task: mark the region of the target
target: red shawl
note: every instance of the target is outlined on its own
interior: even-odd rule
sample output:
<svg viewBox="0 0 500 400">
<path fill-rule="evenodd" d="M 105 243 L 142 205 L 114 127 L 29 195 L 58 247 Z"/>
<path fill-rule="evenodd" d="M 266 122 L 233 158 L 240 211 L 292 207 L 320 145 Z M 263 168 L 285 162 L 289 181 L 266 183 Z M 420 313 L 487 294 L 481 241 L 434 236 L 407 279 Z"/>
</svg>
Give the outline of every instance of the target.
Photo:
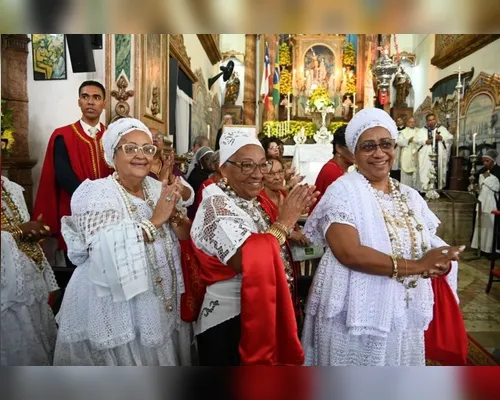
<svg viewBox="0 0 500 400">
<path fill-rule="evenodd" d="M 62 136 L 69 156 L 72 168 L 78 178 L 82 182 L 87 179 L 94 179 L 103 178 L 111 174 L 112 170 L 107 165 L 104 160 L 104 153 L 102 147 L 102 136 L 105 130 L 105 126 L 101 124 L 101 128 L 95 139 L 91 139 L 84 131 L 79 121 L 76 123 L 56 129 L 50 138 L 47 148 L 33 211 L 33 219 L 37 218 L 41 213 L 46 224 L 50 226 L 52 232 L 59 242 L 59 249 L 66 250 L 66 246 L 60 232 L 60 222 L 62 217 L 71 214 L 70 204 L 71 196 L 57 185 L 54 164 L 54 143 L 57 136 Z"/>
<path fill-rule="evenodd" d="M 320 192 L 320 194 L 315 204 L 311 208 L 310 212 L 311 214 L 314 208 L 319 202 L 322 196 L 326 191 L 331 184 L 343 175 L 346 172 L 332 159 L 327 162 L 322 168 L 319 173 L 315 182 L 316 190 Z"/>
<path fill-rule="evenodd" d="M 290 295 L 277 240 L 272 234 L 252 234 L 241 247 L 242 255 L 241 318 L 241 336 L 239 349 L 241 365 L 302 365 L 304 361 L 304 353 L 299 340 L 293 304 Z M 190 260 L 194 256 L 197 262 L 197 274 L 195 279 L 185 275 L 185 292 L 182 296 L 181 315 L 184 320 L 187 312 L 194 308 L 197 317 L 202 304 L 206 287 L 220 281 L 229 279 L 237 275 L 236 271 L 220 262 L 216 257 L 207 255 L 185 240 L 181 245 L 184 259 L 187 251 L 191 251 Z M 266 255 L 265 266 L 262 258 L 262 254 Z M 187 272 L 183 261 L 183 274 Z"/>
</svg>

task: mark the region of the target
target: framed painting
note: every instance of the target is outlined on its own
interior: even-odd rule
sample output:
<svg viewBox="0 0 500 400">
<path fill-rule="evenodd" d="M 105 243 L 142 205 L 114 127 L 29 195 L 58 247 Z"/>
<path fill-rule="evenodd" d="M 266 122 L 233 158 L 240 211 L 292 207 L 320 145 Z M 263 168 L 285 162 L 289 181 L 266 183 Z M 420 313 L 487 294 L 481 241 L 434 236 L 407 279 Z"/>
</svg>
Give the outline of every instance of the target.
<svg viewBox="0 0 500 400">
<path fill-rule="evenodd" d="M 143 72 L 142 81 L 142 100 L 143 108 L 142 112 L 143 116 L 153 120 L 161 124 L 165 124 L 168 120 L 168 78 L 168 55 L 167 51 L 168 47 L 167 39 L 167 35 L 163 34 L 142 34 L 143 44 L 142 68 Z"/>
<path fill-rule="evenodd" d="M 232 116 L 232 119 L 234 123 L 241 123 L 243 115 L 243 110 L 242 106 L 236 105 L 223 105 L 222 108 L 222 116 L 228 114 Z"/>
<path fill-rule="evenodd" d="M 67 80 L 66 49 L 65 34 L 32 34 L 32 52 L 34 77 L 34 81 Z"/>
</svg>

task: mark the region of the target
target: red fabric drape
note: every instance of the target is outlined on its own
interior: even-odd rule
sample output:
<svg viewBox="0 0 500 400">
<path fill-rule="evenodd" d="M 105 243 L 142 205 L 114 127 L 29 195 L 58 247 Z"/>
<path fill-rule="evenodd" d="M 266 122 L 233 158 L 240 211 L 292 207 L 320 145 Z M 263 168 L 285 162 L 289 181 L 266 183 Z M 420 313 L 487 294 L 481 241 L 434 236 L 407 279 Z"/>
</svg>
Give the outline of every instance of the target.
<svg viewBox="0 0 500 400">
<path fill-rule="evenodd" d="M 426 358 L 434 361 L 438 361 L 441 365 L 448 366 L 463 366 L 467 364 L 468 348 L 468 340 L 462 314 L 460 308 L 450 287 L 446 279 L 446 275 L 431 279 L 434 295 L 433 319 L 429 325 L 428 329 L 425 333 L 425 344 Z"/>
<path fill-rule="evenodd" d="M 73 170 L 80 180 L 103 178 L 111 174 L 112 170 L 107 165 L 104 160 L 102 145 L 102 136 L 106 128 L 101 123 L 101 129 L 95 139 L 91 139 L 83 130 L 79 121 L 74 124 L 59 128 L 54 131 L 49 141 L 47 148 L 38 190 L 33 211 L 34 220 L 42 213 L 45 223 L 49 225 L 53 234 L 58 240 L 60 249 L 66 250 L 66 246 L 60 232 L 60 222 L 62 217 L 71 214 L 70 203 L 70 195 L 57 186 L 54 164 L 54 140 L 59 136 L 63 137 Z"/>
<path fill-rule="evenodd" d="M 315 182 L 316 190 L 320 192 L 317 200 L 311 208 L 309 215 L 310 215 L 330 185 L 344 174 L 344 170 L 332 159 L 325 164 L 320 171 Z"/>
<path fill-rule="evenodd" d="M 252 234 L 242 247 L 242 273 L 241 304 L 241 336 L 239 349 L 242 365 L 302 365 L 304 361 L 304 353 L 299 339 L 293 306 L 287 283 L 278 243 L 275 237 L 270 234 Z M 263 265 L 262 254 L 266 254 L 266 264 Z"/>
</svg>

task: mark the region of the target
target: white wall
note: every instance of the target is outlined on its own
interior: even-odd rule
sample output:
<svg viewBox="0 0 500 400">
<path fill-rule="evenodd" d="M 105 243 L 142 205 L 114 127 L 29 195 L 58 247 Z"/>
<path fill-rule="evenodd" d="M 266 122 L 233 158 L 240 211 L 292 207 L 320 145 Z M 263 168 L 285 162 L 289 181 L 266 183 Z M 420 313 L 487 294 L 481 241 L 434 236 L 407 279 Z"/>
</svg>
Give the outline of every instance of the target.
<svg viewBox="0 0 500 400">
<path fill-rule="evenodd" d="M 27 76 L 29 107 L 29 134 L 28 139 L 30 158 L 38 161 L 32 171 L 32 176 L 34 184 L 34 196 L 36 196 L 41 171 L 49 138 L 56 128 L 70 124 L 81 118 L 81 112 L 78 106 L 78 89 L 81 83 L 86 80 L 95 80 L 105 84 L 105 42 L 102 49 L 93 51 L 94 56 L 96 72 L 90 73 L 73 73 L 69 51 L 66 48 L 67 79 L 56 81 L 35 81 L 33 77 L 33 64 L 31 46 L 29 46 Z M 100 121 L 105 122 L 104 111 Z"/>
<path fill-rule="evenodd" d="M 207 55 L 196 34 L 183 34 L 185 47 L 188 55 L 191 59 L 191 69 L 194 73 L 200 67 L 202 71 L 205 79 L 205 84 L 208 88 L 208 79 L 214 75 L 218 72 L 218 64 L 212 65 Z M 217 85 L 212 86 L 212 91 L 216 91 Z"/>
<path fill-rule="evenodd" d="M 245 34 L 220 34 L 220 48 L 221 52 L 234 51 L 239 52 L 245 54 Z"/>
</svg>

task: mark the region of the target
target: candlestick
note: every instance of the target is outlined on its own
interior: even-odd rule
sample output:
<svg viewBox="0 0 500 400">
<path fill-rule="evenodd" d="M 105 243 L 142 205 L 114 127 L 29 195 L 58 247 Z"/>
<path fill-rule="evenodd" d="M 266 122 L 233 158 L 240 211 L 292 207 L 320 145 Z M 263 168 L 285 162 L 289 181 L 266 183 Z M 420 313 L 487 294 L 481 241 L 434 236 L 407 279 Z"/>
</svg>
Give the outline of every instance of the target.
<svg viewBox="0 0 500 400">
<path fill-rule="evenodd" d="M 270 137 L 271 135 L 271 128 L 270 124 L 267 126 L 268 130 L 267 128 L 268 134 L 267 136 Z"/>
<path fill-rule="evenodd" d="M 436 131 L 434 131 L 433 134 L 433 149 L 432 149 L 433 151 L 431 152 L 435 153 L 436 143 Z"/>
<path fill-rule="evenodd" d="M 476 137 L 478 133 L 474 133 L 473 136 L 473 154 L 476 155 Z"/>
<path fill-rule="evenodd" d="M 461 90 L 463 86 L 461 82 L 461 74 L 462 70 L 459 64 L 458 70 L 455 70 L 455 72 L 458 72 L 458 79 L 457 84 L 455 88 L 457 91 L 457 116 L 456 137 L 456 152 L 457 158 L 459 155 L 459 147 L 460 125 L 460 106 Z"/>
</svg>

